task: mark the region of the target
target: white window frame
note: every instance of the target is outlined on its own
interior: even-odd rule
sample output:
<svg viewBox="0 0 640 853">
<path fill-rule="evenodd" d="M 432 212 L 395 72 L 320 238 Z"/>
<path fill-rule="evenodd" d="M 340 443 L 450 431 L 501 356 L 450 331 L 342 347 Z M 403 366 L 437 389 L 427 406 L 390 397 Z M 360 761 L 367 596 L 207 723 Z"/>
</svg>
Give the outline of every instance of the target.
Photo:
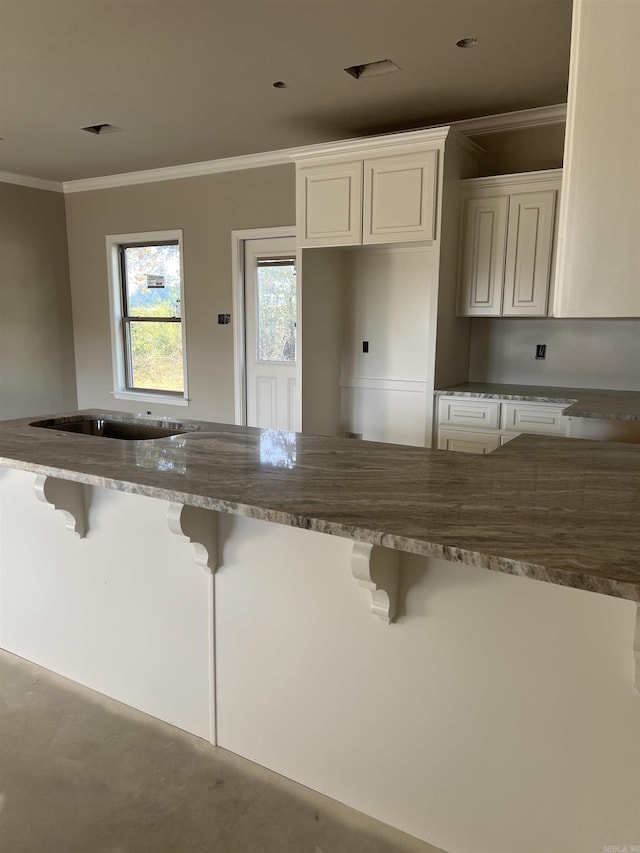
<svg viewBox="0 0 640 853">
<path fill-rule="evenodd" d="M 186 313 L 184 285 L 183 230 L 166 230 L 164 231 L 140 232 L 106 236 L 106 246 L 109 293 L 113 380 L 113 395 L 115 399 L 159 403 L 182 406 L 189 406 L 187 375 Z M 143 391 L 128 389 L 126 385 L 126 355 L 123 331 L 123 311 L 122 288 L 119 253 L 121 244 L 134 243 L 177 241 L 180 251 L 181 324 L 184 386 L 182 394 L 169 394 L 164 391 L 147 390 Z"/>
</svg>

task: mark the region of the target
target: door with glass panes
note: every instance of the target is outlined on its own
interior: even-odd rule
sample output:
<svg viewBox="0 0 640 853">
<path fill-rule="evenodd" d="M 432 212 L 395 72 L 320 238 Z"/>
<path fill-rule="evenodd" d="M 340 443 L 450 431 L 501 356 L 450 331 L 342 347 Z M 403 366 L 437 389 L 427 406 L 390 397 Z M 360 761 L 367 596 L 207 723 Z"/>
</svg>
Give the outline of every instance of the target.
<svg viewBox="0 0 640 853">
<path fill-rule="evenodd" d="M 246 417 L 248 426 L 295 431 L 300 431 L 300 407 L 297 383 L 297 332 L 296 327 L 297 305 L 295 238 L 250 239 L 245 242 L 245 319 Z"/>
</svg>

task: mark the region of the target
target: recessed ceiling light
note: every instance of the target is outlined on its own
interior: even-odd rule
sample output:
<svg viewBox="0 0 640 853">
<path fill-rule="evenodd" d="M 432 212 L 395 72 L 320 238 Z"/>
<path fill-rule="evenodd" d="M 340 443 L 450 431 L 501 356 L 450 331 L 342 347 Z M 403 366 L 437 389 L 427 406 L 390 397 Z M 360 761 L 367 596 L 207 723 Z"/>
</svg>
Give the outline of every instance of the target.
<svg viewBox="0 0 640 853">
<path fill-rule="evenodd" d="M 285 82 L 281 81 L 277 81 L 272 84 L 274 88 L 283 89 L 283 88 L 287 88 L 287 84 Z"/>
<path fill-rule="evenodd" d="M 478 37 L 466 37 L 457 41 L 456 45 L 461 48 L 468 48 L 476 46 L 478 42 Z"/>
<path fill-rule="evenodd" d="M 383 60 L 352 66 L 344 69 L 348 74 L 356 79 L 382 75 L 392 73 L 401 70 L 397 64 L 390 59 Z"/>
<path fill-rule="evenodd" d="M 104 123 L 91 126 L 83 127 L 82 130 L 96 135 L 101 135 L 101 134 L 118 132 L 122 130 L 122 129 L 109 124 Z"/>
</svg>

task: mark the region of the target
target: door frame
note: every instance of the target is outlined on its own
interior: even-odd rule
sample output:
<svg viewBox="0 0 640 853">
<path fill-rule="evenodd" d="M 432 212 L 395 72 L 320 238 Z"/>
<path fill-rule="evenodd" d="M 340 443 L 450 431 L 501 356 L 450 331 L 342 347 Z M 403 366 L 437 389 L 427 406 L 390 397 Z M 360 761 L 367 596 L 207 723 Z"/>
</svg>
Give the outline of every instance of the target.
<svg viewBox="0 0 640 853">
<path fill-rule="evenodd" d="M 246 340 L 246 317 L 244 284 L 245 266 L 245 242 L 249 240 L 291 237 L 296 238 L 296 226 L 281 226 L 279 227 L 236 230 L 231 232 L 232 248 L 232 316 L 234 359 L 234 422 L 238 425 L 246 425 L 246 358 L 245 354 Z M 297 382 L 301 392 L 301 322 L 300 277 L 298 268 L 297 331 Z M 296 249 L 296 263 L 299 268 L 298 252 Z"/>
</svg>

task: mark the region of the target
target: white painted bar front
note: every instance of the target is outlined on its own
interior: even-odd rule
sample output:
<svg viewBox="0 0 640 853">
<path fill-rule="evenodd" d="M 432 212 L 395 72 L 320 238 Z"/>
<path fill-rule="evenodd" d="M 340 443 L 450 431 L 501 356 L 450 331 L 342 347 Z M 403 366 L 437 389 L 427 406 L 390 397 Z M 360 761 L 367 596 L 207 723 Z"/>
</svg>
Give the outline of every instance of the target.
<svg viewBox="0 0 640 853">
<path fill-rule="evenodd" d="M 176 527 L 176 511 L 165 501 L 95 488 L 89 489 L 86 539 L 68 532 L 63 516 L 35 498 L 33 474 L 4 469 L 0 472 L 0 646 L 169 722 L 454 853 L 600 853 L 604 846 L 640 844 L 640 695 L 633 687 L 631 646 L 636 612 L 635 603 L 433 559 L 399 554 L 398 615 L 390 626 L 371 612 L 371 592 L 352 575 L 353 541 L 228 514 L 211 514 L 219 545 L 215 577 L 203 556 Z"/>
</svg>

